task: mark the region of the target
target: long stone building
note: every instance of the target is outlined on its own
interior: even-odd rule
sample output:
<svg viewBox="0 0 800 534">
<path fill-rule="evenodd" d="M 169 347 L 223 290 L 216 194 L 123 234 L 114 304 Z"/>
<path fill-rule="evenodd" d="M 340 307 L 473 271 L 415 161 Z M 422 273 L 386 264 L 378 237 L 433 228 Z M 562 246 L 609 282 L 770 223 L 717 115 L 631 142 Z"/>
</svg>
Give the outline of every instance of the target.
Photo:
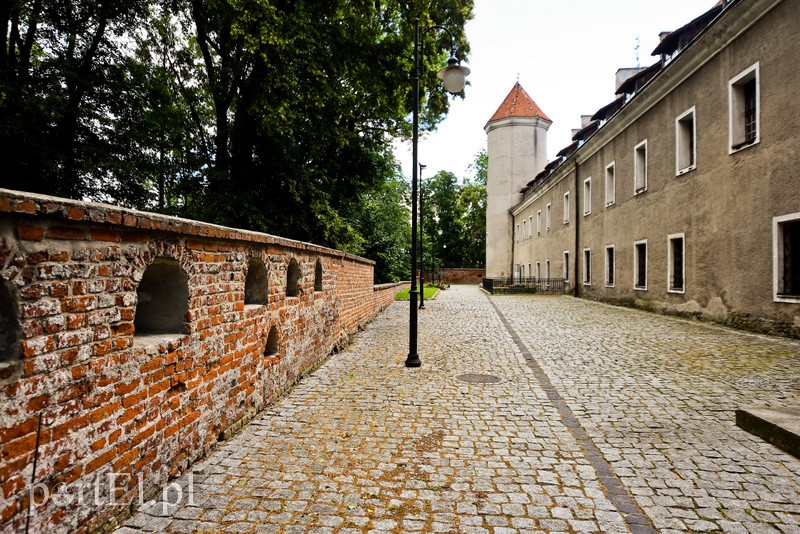
<svg viewBox="0 0 800 534">
<path fill-rule="evenodd" d="M 518 83 L 485 127 L 488 136 L 487 277 L 563 278 L 576 296 L 695 316 L 764 331 L 800 336 L 800 145 L 797 128 L 800 123 L 800 43 L 794 34 L 800 19 L 800 3 L 790 0 L 737 0 L 719 3 L 678 30 L 662 34 L 654 65 L 641 69 L 619 69 L 616 99 L 593 114 L 584 117 L 569 146 L 562 149 L 555 160 L 545 164 L 547 127 L 552 123 Z"/>
</svg>

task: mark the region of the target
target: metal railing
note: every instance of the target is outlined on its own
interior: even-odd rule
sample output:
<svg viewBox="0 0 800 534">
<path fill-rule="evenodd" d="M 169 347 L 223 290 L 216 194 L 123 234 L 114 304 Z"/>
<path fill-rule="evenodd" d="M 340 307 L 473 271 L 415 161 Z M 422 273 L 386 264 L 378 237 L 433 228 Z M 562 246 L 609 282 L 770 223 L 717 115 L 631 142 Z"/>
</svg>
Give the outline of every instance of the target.
<svg viewBox="0 0 800 534">
<path fill-rule="evenodd" d="M 567 289 L 567 282 L 562 278 L 530 278 L 508 277 L 506 278 L 482 278 L 482 284 L 483 288 L 492 294 L 499 293 L 525 293 L 548 294 L 563 294 Z"/>
</svg>

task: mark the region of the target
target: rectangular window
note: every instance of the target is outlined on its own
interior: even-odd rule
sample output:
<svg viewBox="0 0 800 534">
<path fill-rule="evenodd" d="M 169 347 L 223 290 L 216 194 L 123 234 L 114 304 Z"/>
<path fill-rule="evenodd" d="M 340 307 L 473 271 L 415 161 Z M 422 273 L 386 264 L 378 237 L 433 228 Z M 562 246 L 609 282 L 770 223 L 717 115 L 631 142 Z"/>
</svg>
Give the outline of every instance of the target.
<svg viewBox="0 0 800 534">
<path fill-rule="evenodd" d="M 641 290 L 647 290 L 647 240 L 634 242 L 634 289 Z"/>
<path fill-rule="evenodd" d="M 733 152 L 759 142 L 760 126 L 760 112 L 759 97 L 760 93 L 759 80 L 759 64 L 756 63 L 729 81 L 729 130 L 730 148 L 729 152 Z"/>
<path fill-rule="evenodd" d="M 614 245 L 608 245 L 605 249 L 605 287 L 614 287 L 615 279 L 615 249 Z"/>
<path fill-rule="evenodd" d="M 540 262 L 536 262 L 536 279 L 542 278 L 541 277 L 541 266 Z"/>
<path fill-rule="evenodd" d="M 551 277 L 551 262 L 548 258 L 546 261 L 545 274 L 548 281 Z"/>
<path fill-rule="evenodd" d="M 537 213 L 536 227 L 537 235 L 541 235 L 541 231 L 542 217 L 541 210 L 538 210 Z"/>
<path fill-rule="evenodd" d="M 569 223 L 570 219 L 570 209 L 569 196 L 569 192 L 564 193 L 563 208 L 563 220 L 564 224 Z"/>
<path fill-rule="evenodd" d="M 615 162 L 613 162 L 606 167 L 605 178 L 605 203 L 606 207 L 613 205 L 615 202 Z"/>
<path fill-rule="evenodd" d="M 800 302 L 800 212 L 774 218 L 773 222 L 774 300 L 778 302 Z"/>
<path fill-rule="evenodd" d="M 524 240 L 527 236 L 527 221 L 525 220 L 523 220 L 522 227 L 522 237 Z"/>
<path fill-rule="evenodd" d="M 591 214 L 591 176 L 584 181 L 584 191 L 583 206 L 584 216 Z"/>
<path fill-rule="evenodd" d="M 568 281 L 570 277 L 570 255 L 568 251 L 563 251 L 563 277 L 565 281 Z"/>
<path fill-rule="evenodd" d="M 640 194 L 647 190 L 647 140 L 645 140 L 634 147 L 634 194 Z"/>
<path fill-rule="evenodd" d="M 532 237 L 533 225 L 533 215 L 529 216 L 529 222 L 528 226 L 530 230 L 531 234 L 531 238 Z"/>
<path fill-rule="evenodd" d="M 528 265 L 528 278 L 530 278 L 532 274 L 532 270 L 530 262 Z"/>
<path fill-rule="evenodd" d="M 676 120 L 676 174 L 680 175 L 696 168 L 696 139 L 695 108 L 693 107 L 680 115 Z"/>
<path fill-rule="evenodd" d="M 668 291 L 676 293 L 685 293 L 685 238 L 684 234 L 668 235 Z"/>
<path fill-rule="evenodd" d="M 591 250 L 587 248 L 583 252 L 583 285 L 591 285 Z"/>
<path fill-rule="evenodd" d="M 519 222 L 516 226 L 516 231 L 515 240 L 518 241 L 521 239 L 520 234 L 520 227 Z"/>
<path fill-rule="evenodd" d="M 552 212 L 551 205 L 549 202 L 546 206 L 546 218 L 545 216 L 546 224 L 546 230 L 550 230 L 552 226 Z"/>
</svg>

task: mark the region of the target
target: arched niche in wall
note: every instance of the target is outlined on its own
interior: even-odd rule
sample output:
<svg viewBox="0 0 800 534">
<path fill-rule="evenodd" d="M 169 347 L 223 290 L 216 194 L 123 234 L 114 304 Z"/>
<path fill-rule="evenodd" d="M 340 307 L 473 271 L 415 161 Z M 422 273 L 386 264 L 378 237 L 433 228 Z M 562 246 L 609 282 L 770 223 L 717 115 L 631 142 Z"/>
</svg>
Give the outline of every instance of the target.
<svg viewBox="0 0 800 534">
<path fill-rule="evenodd" d="M 317 259 L 315 269 L 314 287 L 314 291 L 323 291 L 323 268 L 322 264 L 321 259 Z"/>
<path fill-rule="evenodd" d="M 268 271 L 263 261 L 258 258 L 251 258 L 248 263 L 248 268 L 245 283 L 245 305 L 266 305 L 268 302 L 269 289 L 268 288 Z"/>
<path fill-rule="evenodd" d="M 301 273 L 299 264 L 295 258 L 291 258 L 287 269 L 286 296 L 291 297 L 295 297 L 299 296 L 299 282 Z"/>
<path fill-rule="evenodd" d="M 6 282 L 0 282 L 0 364 L 7 362 L 13 362 L 18 360 L 20 355 L 19 339 L 20 331 L 20 327 L 15 296 Z"/>
<path fill-rule="evenodd" d="M 270 330 L 268 335 L 264 353 L 265 356 L 274 356 L 278 354 L 279 350 L 279 341 L 278 330 L 276 326 L 272 326 Z"/>
<path fill-rule="evenodd" d="M 188 283 L 188 278 L 175 259 L 163 257 L 159 257 L 145 271 L 137 289 L 137 302 L 134 325 L 136 335 L 173 333 L 178 334 L 184 334 L 188 333 L 185 322 L 188 309 L 189 292 Z"/>
</svg>

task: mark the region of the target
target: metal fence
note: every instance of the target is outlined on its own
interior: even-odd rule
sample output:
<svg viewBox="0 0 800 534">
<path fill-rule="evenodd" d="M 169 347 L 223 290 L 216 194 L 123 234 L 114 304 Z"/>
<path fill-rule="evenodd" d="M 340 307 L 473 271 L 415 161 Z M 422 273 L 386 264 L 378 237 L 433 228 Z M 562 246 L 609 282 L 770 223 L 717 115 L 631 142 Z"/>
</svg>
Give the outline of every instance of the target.
<svg viewBox="0 0 800 534">
<path fill-rule="evenodd" d="M 507 278 L 483 278 L 482 283 L 483 288 L 492 294 L 501 293 L 525 293 L 548 294 L 564 294 L 568 286 L 563 278 L 519 278 L 509 277 Z"/>
</svg>

